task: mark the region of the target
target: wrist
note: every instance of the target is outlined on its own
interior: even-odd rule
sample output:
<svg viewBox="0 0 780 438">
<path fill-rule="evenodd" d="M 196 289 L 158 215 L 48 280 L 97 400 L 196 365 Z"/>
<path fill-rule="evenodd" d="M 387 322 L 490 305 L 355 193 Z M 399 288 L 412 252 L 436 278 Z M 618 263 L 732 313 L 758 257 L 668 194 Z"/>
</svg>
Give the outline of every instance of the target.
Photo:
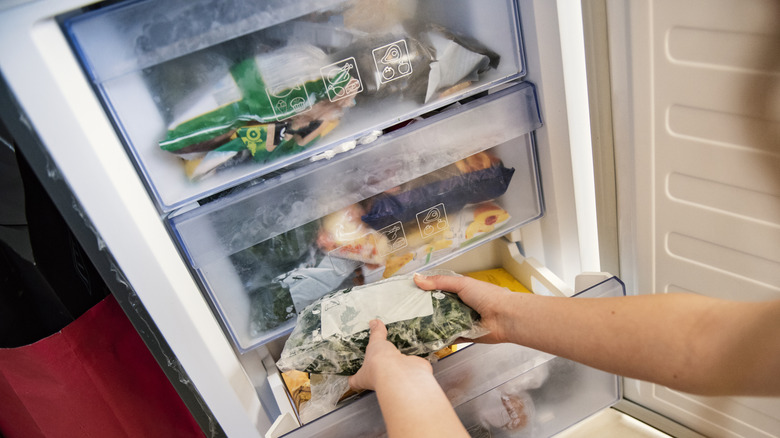
<svg viewBox="0 0 780 438">
<path fill-rule="evenodd" d="M 386 388 L 396 390 L 400 387 L 407 386 L 412 388 L 422 385 L 426 385 L 432 382 L 436 384 L 430 363 L 425 359 L 414 356 L 403 356 L 399 354 L 398 358 L 394 360 L 385 361 L 380 369 L 377 370 L 375 382 L 376 390 L 378 392 Z"/>
<path fill-rule="evenodd" d="M 531 301 L 535 296 L 525 293 L 515 292 L 508 296 L 505 304 L 499 307 L 497 320 L 500 324 L 500 328 L 499 341 L 505 343 L 522 343 L 522 339 L 523 333 L 527 331 L 528 318 L 524 316 L 529 307 Z"/>
</svg>

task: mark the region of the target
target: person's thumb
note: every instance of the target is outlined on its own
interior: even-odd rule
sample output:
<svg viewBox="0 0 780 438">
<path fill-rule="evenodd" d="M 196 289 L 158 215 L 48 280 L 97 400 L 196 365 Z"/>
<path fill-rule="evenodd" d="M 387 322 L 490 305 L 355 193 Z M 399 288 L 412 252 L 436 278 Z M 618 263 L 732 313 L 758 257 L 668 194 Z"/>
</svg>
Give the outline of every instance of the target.
<svg viewBox="0 0 780 438">
<path fill-rule="evenodd" d="M 369 342 L 381 340 L 386 340 L 387 336 L 387 329 L 385 325 L 382 321 L 378 319 L 374 319 L 369 322 L 369 326 L 370 332 Z"/>
</svg>

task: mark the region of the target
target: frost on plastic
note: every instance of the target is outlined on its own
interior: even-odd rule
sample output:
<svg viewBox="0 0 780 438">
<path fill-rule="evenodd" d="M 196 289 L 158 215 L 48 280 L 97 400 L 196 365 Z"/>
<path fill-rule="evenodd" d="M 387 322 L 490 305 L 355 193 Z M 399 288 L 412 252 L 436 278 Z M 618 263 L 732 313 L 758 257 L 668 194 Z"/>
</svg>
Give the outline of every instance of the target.
<svg viewBox="0 0 780 438">
<path fill-rule="evenodd" d="M 377 318 L 387 324 L 388 338 L 403 354 L 425 357 L 451 344 L 458 338 L 475 338 L 485 334 L 486 330 L 480 325 L 478 313 L 463 303 L 455 294 L 439 291 L 423 291 L 416 286 L 411 275 L 405 275 L 365 286 L 342 290 L 326 295 L 305 308 L 298 318 L 297 324 L 287 341 L 277 365 L 282 371 L 296 370 L 316 374 L 352 375 L 357 372 L 363 361 L 369 336 L 368 321 Z"/>
<path fill-rule="evenodd" d="M 217 31 L 223 26 L 209 26 L 229 18 L 218 7 L 212 19 L 188 20 L 186 25 L 161 19 L 147 25 L 136 41 L 136 50 L 153 58 L 167 52 L 167 61 L 149 67 L 145 73 L 159 107 L 164 110 L 168 124 L 166 135 L 158 141 L 160 148 L 182 159 L 187 178 L 196 181 L 245 162 L 270 163 L 288 156 L 300 154 L 327 136 L 340 125 L 343 118 L 349 122 L 348 141 L 361 132 L 382 132 L 376 121 L 353 124 L 355 117 L 346 117 L 349 108 L 358 105 L 365 111 L 378 105 L 394 120 L 393 111 L 400 101 L 415 102 L 417 106 L 463 92 L 481 79 L 481 75 L 498 66 L 500 56 L 481 44 L 415 14 L 415 2 L 387 2 L 377 6 L 373 1 L 313 4 L 321 9 L 299 16 L 291 16 L 286 5 L 250 14 L 254 19 L 255 31 L 235 34 L 236 38 L 227 40 Z M 171 56 L 170 50 L 194 49 L 188 41 L 213 37 L 215 45 Z M 204 9 L 178 5 L 179 16 L 186 17 Z M 378 14 L 386 17 L 363 30 Z"/>
</svg>

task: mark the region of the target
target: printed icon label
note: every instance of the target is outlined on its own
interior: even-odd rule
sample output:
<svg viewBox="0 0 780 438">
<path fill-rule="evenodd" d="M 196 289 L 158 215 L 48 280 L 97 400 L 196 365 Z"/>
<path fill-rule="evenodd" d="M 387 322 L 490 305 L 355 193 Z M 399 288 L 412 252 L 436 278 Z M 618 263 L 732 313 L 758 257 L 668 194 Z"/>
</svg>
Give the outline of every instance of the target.
<svg viewBox="0 0 780 438">
<path fill-rule="evenodd" d="M 417 214 L 417 220 L 419 229 L 422 237 L 426 238 L 443 231 L 447 230 L 449 226 L 444 205 L 445 204 L 441 203 Z"/>
<path fill-rule="evenodd" d="M 412 74 L 412 68 L 407 45 L 405 39 L 374 49 L 372 52 L 378 74 L 379 72 L 380 83 L 386 83 Z"/>
<path fill-rule="evenodd" d="M 355 59 L 351 57 L 321 68 L 320 71 L 323 80 L 326 85 L 329 99 L 333 102 L 355 95 L 363 91 L 362 81 L 360 77 Z"/>
<path fill-rule="evenodd" d="M 381 251 L 380 249 L 380 256 L 386 256 L 387 254 L 395 252 L 407 246 L 408 242 L 401 222 L 399 221 L 381 229 L 379 233 L 385 236 L 389 242 L 389 252 Z"/>
<path fill-rule="evenodd" d="M 276 89 L 266 89 L 266 93 L 270 102 L 277 120 L 282 120 L 311 109 L 312 105 L 308 98 L 308 94 L 306 88 L 305 83 L 301 82 L 296 85 L 292 86 L 285 85 L 281 86 Z"/>
</svg>

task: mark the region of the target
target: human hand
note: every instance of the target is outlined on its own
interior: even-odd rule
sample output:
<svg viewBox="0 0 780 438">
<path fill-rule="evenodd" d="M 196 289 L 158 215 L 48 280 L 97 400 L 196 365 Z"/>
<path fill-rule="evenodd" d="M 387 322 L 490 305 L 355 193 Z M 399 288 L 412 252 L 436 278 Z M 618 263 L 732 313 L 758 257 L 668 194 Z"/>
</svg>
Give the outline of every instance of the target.
<svg viewBox="0 0 780 438">
<path fill-rule="evenodd" d="M 418 287 L 424 290 L 441 290 L 456 293 L 462 301 L 480 314 L 481 318 L 481 324 L 491 332 L 471 341 L 483 343 L 500 343 L 509 341 L 509 332 L 512 322 L 506 316 L 508 306 L 522 294 L 515 293 L 496 285 L 464 276 L 453 276 L 443 275 L 425 276 L 421 274 L 414 274 L 414 280 Z"/>
<path fill-rule="evenodd" d="M 387 338 L 387 327 L 377 318 L 369 323 L 370 335 L 365 357 L 362 367 L 355 375 L 349 377 L 349 386 L 354 390 L 377 390 L 377 386 L 386 383 L 392 384 L 400 379 L 407 379 L 414 374 L 427 374 L 432 375 L 432 367 L 430 362 L 420 357 L 403 355 Z"/>
</svg>

